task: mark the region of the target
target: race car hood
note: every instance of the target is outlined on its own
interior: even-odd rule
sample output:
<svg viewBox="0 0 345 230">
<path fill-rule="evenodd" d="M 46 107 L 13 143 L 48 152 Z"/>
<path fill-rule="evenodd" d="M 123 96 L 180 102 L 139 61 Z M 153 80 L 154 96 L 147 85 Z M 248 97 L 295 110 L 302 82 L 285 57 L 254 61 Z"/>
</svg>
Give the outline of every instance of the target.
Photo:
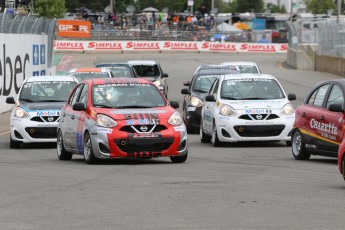
<svg viewBox="0 0 345 230">
<path fill-rule="evenodd" d="M 159 120 L 160 122 L 168 120 L 172 114 L 175 110 L 169 106 L 165 106 L 167 107 L 152 108 L 134 109 L 116 109 L 112 110 L 107 114 L 110 115 L 115 120 L 141 120 L 145 122 L 148 120 L 153 120 L 157 121 Z M 101 113 L 102 112 L 97 110 L 96 113 L 100 112 Z"/>
<path fill-rule="evenodd" d="M 62 107 L 67 103 L 65 102 L 21 102 L 19 105 L 24 108 L 25 108 L 29 110 L 45 110 L 58 109 L 62 109 Z"/>
<path fill-rule="evenodd" d="M 239 100 L 235 101 L 231 100 L 227 101 L 225 100 L 224 99 L 223 104 L 226 104 L 232 107 L 233 109 L 238 110 L 257 109 L 280 109 L 285 105 L 288 103 L 287 99 L 276 99 L 274 100 Z"/>
</svg>

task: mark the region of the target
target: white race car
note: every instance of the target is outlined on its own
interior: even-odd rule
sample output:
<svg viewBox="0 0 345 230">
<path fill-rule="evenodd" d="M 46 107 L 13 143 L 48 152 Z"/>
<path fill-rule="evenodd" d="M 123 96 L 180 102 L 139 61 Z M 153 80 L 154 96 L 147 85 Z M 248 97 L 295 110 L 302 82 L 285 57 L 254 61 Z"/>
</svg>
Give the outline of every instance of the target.
<svg viewBox="0 0 345 230">
<path fill-rule="evenodd" d="M 254 62 L 240 61 L 237 61 L 233 62 L 224 62 L 220 64 L 232 67 L 236 70 L 240 72 L 241 73 L 261 73 L 259 66 Z"/>
<path fill-rule="evenodd" d="M 61 108 L 65 105 L 69 95 L 72 90 L 77 84 L 77 80 L 71 76 L 33 76 L 24 80 L 19 91 L 18 98 L 10 97 L 6 97 L 6 103 L 10 104 L 14 104 L 10 118 L 10 148 L 19 148 L 21 143 L 48 142 L 56 142 L 57 138 L 57 126 L 59 122 L 61 113 Z"/>
<path fill-rule="evenodd" d="M 221 146 L 223 142 L 254 141 L 285 141 L 289 146 L 291 143 L 291 132 L 295 118 L 295 111 L 289 100 L 296 100 L 296 95 L 292 94 L 286 95 L 283 89 L 277 79 L 270 75 L 264 74 L 229 74 L 223 76 L 215 81 L 212 86 L 209 93 L 206 97 L 201 113 L 200 136 L 202 143 L 212 142 L 214 146 Z"/>
</svg>

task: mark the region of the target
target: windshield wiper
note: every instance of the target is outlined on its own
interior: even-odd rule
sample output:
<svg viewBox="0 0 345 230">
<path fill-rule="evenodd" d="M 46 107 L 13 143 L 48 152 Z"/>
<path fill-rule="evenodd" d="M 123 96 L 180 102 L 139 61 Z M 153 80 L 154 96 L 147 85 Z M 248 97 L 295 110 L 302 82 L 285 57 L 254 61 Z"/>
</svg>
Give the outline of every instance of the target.
<svg viewBox="0 0 345 230">
<path fill-rule="evenodd" d="M 208 91 L 206 91 L 198 89 L 194 89 L 195 92 L 206 93 L 208 93 Z"/>
<path fill-rule="evenodd" d="M 19 101 L 31 102 L 35 102 L 30 99 L 26 98 L 21 98 L 23 99 L 19 99 Z"/>
<path fill-rule="evenodd" d="M 95 107 L 102 108 L 113 108 L 113 107 L 108 105 L 102 104 L 98 104 L 94 105 Z"/>
<path fill-rule="evenodd" d="M 134 105 L 129 105 L 127 106 L 120 106 L 116 107 L 117 109 L 130 108 L 152 108 L 157 106 L 148 106 Z"/>
<path fill-rule="evenodd" d="M 65 102 L 65 100 L 42 100 L 39 102 Z M 66 98 L 66 100 L 67 100 L 67 99 Z"/>
<path fill-rule="evenodd" d="M 242 98 L 239 100 L 270 100 L 267 98 L 262 98 L 256 97 L 258 98 L 253 97 L 255 98 Z"/>
<path fill-rule="evenodd" d="M 222 97 L 222 99 L 231 100 L 237 100 L 239 99 L 232 97 L 228 96 L 226 97 Z"/>
</svg>

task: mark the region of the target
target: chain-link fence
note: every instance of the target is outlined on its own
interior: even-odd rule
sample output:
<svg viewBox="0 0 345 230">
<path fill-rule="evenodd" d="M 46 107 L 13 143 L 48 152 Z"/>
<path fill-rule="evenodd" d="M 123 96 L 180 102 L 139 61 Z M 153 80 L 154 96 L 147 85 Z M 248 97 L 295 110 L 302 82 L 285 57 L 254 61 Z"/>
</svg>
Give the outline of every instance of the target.
<svg viewBox="0 0 345 230">
<path fill-rule="evenodd" d="M 32 16 L 20 15 L 12 14 L 0 13 L 0 33 L 23 34 L 39 34 L 39 35 L 43 34 L 48 36 L 47 63 L 48 68 L 52 67 L 53 63 L 52 60 L 53 48 L 54 36 L 56 24 L 56 19 L 48 19 L 40 17 Z"/>
<path fill-rule="evenodd" d="M 312 21 L 308 20 L 302 21 L 291 22 L 287 22 L 288 26 L 289 47 L 295 50 L 298 50 L 300 44 L 318 44 L 318 49 L 317 54 L 322 55 L 336 57 L 345 57 L 345 26 L 344 22 L 336 23 L 335 21 L 319 20 L 314 20 Z"/>
<path fill-rule="evenodd" d="M 339 57 L 345 58 L 345 24 L 343 23 L 326 22 L 319 25 L 318 35 L 319 41 L 319 49 L 318 54 L 321 55 Z"/>
</svg>

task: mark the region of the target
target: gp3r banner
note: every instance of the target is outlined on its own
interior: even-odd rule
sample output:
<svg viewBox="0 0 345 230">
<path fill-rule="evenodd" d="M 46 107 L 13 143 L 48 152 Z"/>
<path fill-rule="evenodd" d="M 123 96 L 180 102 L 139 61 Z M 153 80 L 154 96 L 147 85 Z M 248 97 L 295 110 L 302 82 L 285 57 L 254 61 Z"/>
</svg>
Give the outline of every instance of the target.
<svg viewBox="0 0 345 230">
<path fill-rule="evenodd" d="M 69 37 L 82 38 L 86 38 L 90 37 L 91 23 L 90 21 L 80 20 L 59 20 L 57 21 L 58 27 L 58 33 L 57 35 L 61 37 Z"/>
</svg>

